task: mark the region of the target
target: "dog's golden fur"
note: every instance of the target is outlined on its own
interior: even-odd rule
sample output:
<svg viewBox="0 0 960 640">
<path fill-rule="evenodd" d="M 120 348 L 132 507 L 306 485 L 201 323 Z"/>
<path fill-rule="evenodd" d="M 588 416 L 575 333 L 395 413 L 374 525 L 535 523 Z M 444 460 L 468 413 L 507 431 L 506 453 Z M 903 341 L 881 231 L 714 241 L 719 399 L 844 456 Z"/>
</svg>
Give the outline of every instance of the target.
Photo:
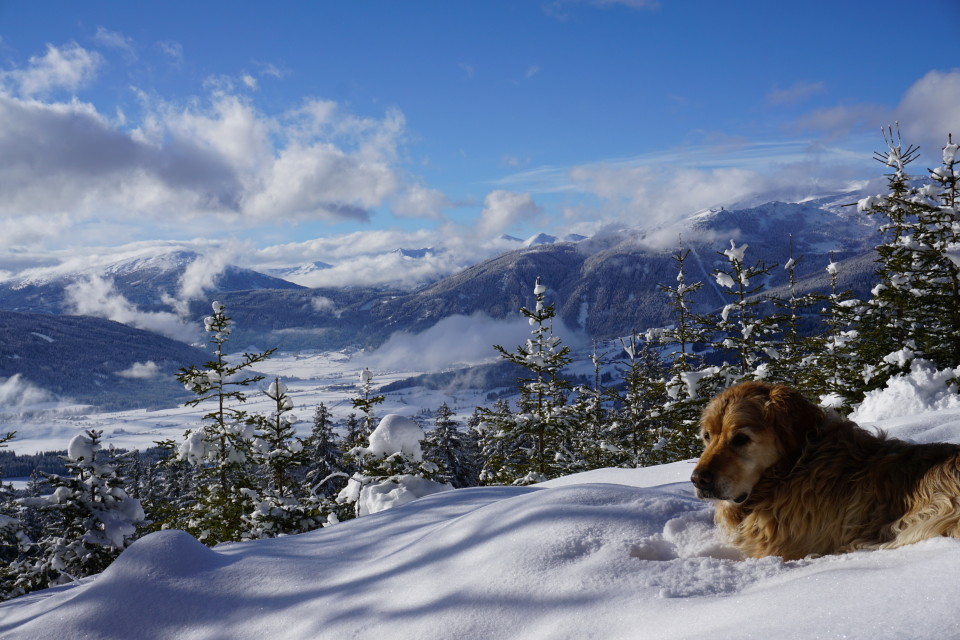
<svg viewBox="0 0 960 640">
<path fill-rule="evenodd" d="M 833 412 L 821 410 L 790 387 L 750 381 L 724 390 L 707 405 L 701 419 L 701 433 L 706 447 L 691 478 L 701 498 L 716 500 L 715 521 L 745 555 L 755 557 L 774 555 L 792 559 L 864 549 L 893 548 L 938 536 L 960 537 L 960 446 L 951 444 L 912 444 L 869 432 Z"/>
</svg>

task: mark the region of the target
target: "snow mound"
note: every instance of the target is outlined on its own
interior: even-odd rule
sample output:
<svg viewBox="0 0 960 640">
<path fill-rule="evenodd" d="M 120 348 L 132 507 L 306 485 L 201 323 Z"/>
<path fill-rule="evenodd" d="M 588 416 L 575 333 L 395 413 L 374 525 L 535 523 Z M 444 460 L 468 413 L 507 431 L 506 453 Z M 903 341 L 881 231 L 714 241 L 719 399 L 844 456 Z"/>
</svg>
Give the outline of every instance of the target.
<svg viewBox="0 0 960 640">
<path fill-rule="evenodd" d="M 689 482 L 675 482 L 689 475 L 689 462 L 644 469 L 597 470 L 533 487 L 486 487 L 440 492 L 392 509 L 305 534 L 205 548 L 185 533 L 170 530 L 147 536 L 130 547 L 100 576 L 0 603 L 0 638 L 34 639 L 231 638 L 418 640 L 429 637 L 504 640 L 726 639 L 813 638 L 889 639 L 959 637 L 960 624 L 955 615 L 956 574 L 960 573 L 960 540 L 939 538 L 895 550 L 871 551 L 786 562 L 778 558 L 743 559 L 715 533 L 711 504 L 693 498 Z M 960 410 L 897 419 L 879 425 L 898 437 L 960 439 Z"/>
<path fill-rule="evenodd" d="M 355 499 L 358 503 L 358 515 L 363 516 L 380 512 L 403 505 L 428 495 L 453 489 L 452 484 L 440 483 L 409 474 L 391 477 L 383 481 L 360 487 L 360 483 L 352 479 L 346 490 L 353 489 L 355 484 L 360 492 Z"/>
<path fill-rule="evenodd" d="M 948 385 L 947 381 L 960 375 L 960 368 L 954 369 L 938 370 L 931 362 L 921 359 L 916 359 L 911 364 L 910 372 L 891 377 L 884 388 L 868 392 L 863 401 L 850 416 L 852 420 L 868 422 L 924 413 L 929 411 L 960 408 L 960 398 L 955 384 Z"/>
<path fill-rule="evenodd" d="M 400 453 L 414 462 L 419 462 L 423 460 L 421 442 L 425 435 L 421 427 L 409 418 L 395 414 L 390 414 L 385 416 L 371 434 L 369 438 L 369 447 L 361 450 L 365 454 L 380 457 L 387 457 L 396 453 Z"/>
</svg>

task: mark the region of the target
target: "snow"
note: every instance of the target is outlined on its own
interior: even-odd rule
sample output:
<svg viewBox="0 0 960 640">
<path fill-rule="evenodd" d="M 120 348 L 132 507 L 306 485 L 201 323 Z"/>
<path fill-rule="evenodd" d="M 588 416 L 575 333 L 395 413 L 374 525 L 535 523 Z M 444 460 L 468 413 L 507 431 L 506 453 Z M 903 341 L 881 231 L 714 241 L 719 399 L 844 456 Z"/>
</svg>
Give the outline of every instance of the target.
<svg viewBox="0 0 960 640">
<path fill-rule="evenodd" d="M 355 495 L 358 514 L 362 516 L 377 513 L 403 505 L 423 497 L 443 491 L 447 491 L 453 488 L 450 484 L 440 483 L 409 474 L 390 477 L 386 480 L 364 486 L 355 477 L 350 479 L 345 490 L 351 496 Z"/>
<path fill-rule="evenodd" d="M 728 257 L 730 262 L 742 262 L 744 258 L 745 252 L 749 245 L 744 244 L 739 247 L 738 248 L 732 238 L 730 241 L 730 248 L 722 252 Z"/>
<path fill-rule="evenodd" d="M 406 457 L 417 462 L 422 461 L 422 451 L 420 443 L 424 436 L 424 432 L 418 424 L 406 417 L 394 414 L 389 414 L 383 418 L 371 434 L 369 438 L 369 447 L 360 449 L 361 454 L 379 457 L 387 457 L 400 452 Z"/>
<path fill-rule="evenodd" d="M 868 392 L 864 400 L 850 417 L 856 421 L 869 422 L 915 414 L 926 410 L 951 409 L 960 408 L 960 397 L 957 393 L 956 384 L 947 385 L 948 381 L 960 375 L 960 368 L 954 369 L 939 370 L 928 361 L 921 359 L 917 359 L 912 362 L 908 373 L 895 375 L 888 380 L 884 388 Z M 896 352 L 890 360 L 899 363 L 897 357 L 901 352 Z"/>
<path fill-rule="evenodd" d="M 91 462 L 94 457 L 94 450 L 93 442 L 89 437 L 84 434 L 77 434 L 69 443 L 67 449 L 67 455 L 72 461 L 77 461 L 82 458 L 85 462 Z"/>
<path fill-rule="evenodd" d="M 734 279 L 728 274 L 723 272 L 718 272 L 715 276 L 717 283 L 721 286 L 728 288 L 734 288 L 736 283 Z"/>
<path fill-rule="evenodd" d="M 539 640 L 649 638 L 668 640 L 684 638 L 833 638 L 872 639 L 956 637 L 960 630 L 955 614 L 955 577 L 960 570 L 960 540 L 940 538 L 895 550 L 871 551 L 786 562 L 777 558 L 743 559 L 714 532 L 710 504 L 693 498 L 688 480 L 692 461 L 648 468 L 598 470 L 550 481 L 534 487 L 491 487 L 444 491 L 392 509 L 305 534 L 207 548 L 182 531 L 160 531 L 137 541 L 102 575 L 0 603 L 0 636 L 26 640 L 48 638 L 334 639 L 347 638 L 405 640 L 429 637 Z M 960 410 L 924 413 L 879 423 L 895 436 L 922 441 L 945 438 L 960 442 Z"/>
</svg>

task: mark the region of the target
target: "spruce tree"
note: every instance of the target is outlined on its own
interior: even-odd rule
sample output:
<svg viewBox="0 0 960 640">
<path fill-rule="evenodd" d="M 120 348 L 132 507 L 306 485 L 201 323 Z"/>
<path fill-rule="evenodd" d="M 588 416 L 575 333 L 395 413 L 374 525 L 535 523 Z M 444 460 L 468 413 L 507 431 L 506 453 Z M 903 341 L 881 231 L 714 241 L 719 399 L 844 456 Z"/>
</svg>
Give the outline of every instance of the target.
<svg viewBox="0 0 960 640">
<path fill-rule="evenodd" d="M 124 488 L 125 479 L 118 475 L 115 461 L 109 457 L 99 459 L 101 431 L 91 430 L 73 437 L 63 458 L 70 476 L 46 475 L 47 481 L 53 492 L 49 495 L 29 499 L 47 515 L 46 533 L 38 542 L 37 557 L 24 560 L 16 567 L 19 574 L 17 586 L 25 592 L 67 582 L 103 571 L 135 538 L 145 516 L 139 501 L 128 496 Z"/>
<path fill-rule="evenodd" d="M 715 328 L 719 335 L 718 348 L 733 355 L 735 373 L 740 379 L 757 377 L 757 367 L 765 363 L 770 357 L 764 352 L 771 342 L 770 338 L 776 327 L 768 316 L 764 316 L 760 308 L 763 303 L 756 294 L 764 288 L 762 284 L 750 284 L 769 274 L 776 265 L 768 266 L 758 261 L 754 266 L 748 266 L 744 261 L 747 244 L 739 246 L 731 239 L 730 248 L 718 253 L 727 259 L 727 270 L 717 268 L 713 273 L 717 282 L 732 299 L 723 309 Z"/>
<path fill-rule="evenodd" d="M 204 320 L 205 329 L 210 334 L 209 341 L 214 347 L 214 358 L 201 368 L 194 366 L 181 369 L 177 376 L 178 380 L 198 396 L 186 402 L 186 406 L 196 406 L 202 403 L 212 403 L 212 408 L 202 417 L 206 424 L 194 431 L 188 431 L 180 448 L 180 457 L 197 465 L 198 475 L 196 498 L 186 522 L 186 530 L 208 545 L 239 539 L 245 528 L 243 516 L 251 511 L 253 502 L 250 492 L 254 487 L 249 460 L 257 420 L 240 407 L 247 399 L 243 389 L 262 380 L 263 376 L 246 374 L 246 370 L 268 358 L 276 349 L 258 353 L 244 353 L 234 365 L 227 358 L 224 348 L 231 334 L 231 319 L 225 315 L 224 304 L 215 301 L 212 305 L 213 314 Z"/>
<path fill-rule="evenodd" d="M 272 402 L 273 410 L 268 416 L 256 416 L 257 430 L 252 449 L 252 461 L 260 470 L 256 488 L 245 492 L 254 502 L 254 508 L 243 517 L 248 527 L 241 537 L 248 539 L 262 538 L 303 532 L 318 528 L 326 521 L 324 503 L 305 488 L 303 478 L 306 459 L 303 443 L 296 435 L 294 425 L 298 419 L 291 413 L 294 406 L 287 386 L 277 376 L 265 392 Z"/>
<path fill-rule="evenodd" d="M 911 291 L 910 274 L 913 264 L 912 237 L 916 222 L 917 207 L 911 196 L 912 190 L 907 168 L 919 155 L 919 148 L 911 145 L 904 148 L 898 125 L 882 130 L 887 151 L 875 153 L 875 158 L 891 171 L 887 176 L 888 193 L 861 199 L 857 208 L 879 218 L 879 230 L 881 241 L 876 248 L 878 256 L 875 274 L 878 282 L 871 292 L 871 297 L 858 309 L 855 328 L 858 334 L 857 353 L 864 383 L 862 391 L 878 388 L 894 373 L 905 371 L 915 353 L 914 332 L 920 319 L 916 300 Z M 890 356 L 898 352 L 905 357 Z"/>
<path fill-rule="evenodd" d="M 433 429 L 428 431 L 423 441 L 423 451 L 424 459 L 437 465 L 438 471 L 436 476 L 439 481 L 449 483 L 456 488 L 476 486 L 478 472 L 476 461 L 471 453 L 468 438 L 460 429 L 453 412 L 445 401 L 437 410 L 435 415 Z"/>
<path fill-rule="evenodd" d="M 373 392 L 373 384 L 374 374 L 366 367 L 359 375 L 359 395 L 351 400 L 354 408 L 359 410 L 363 415 L 363 427 L 362 438 L 367 438 L 372 432 L 376 424 L 375 406 L 385 401 L 385 396 L 381 395 L 375 395 Z"/>
<path fill-rule="evenodd" d="M 702 286 L 701 282 L 687 283 L 686 260 L 691 251 L 680 248 L 673 257 L 677 269 L 676 286 L 660 285 L 660 290 L 669 297 L 675 321 L 672 327 L 659 331 L 657 335 L 667 354 L 669 371 L 664 386 L 666 398 L 662 411 L 663 419 L 668 426 L 667 442 L 659 449 L 658 458 L 664 461 L 680 460 L 699 455 L 701 447 L 698 436 L 698 423 L 701 410 L 708 400 L 726 384 L 728 379 L 720 367 L 706 365 L 700 352 L 711 342 L 711 323 L 703 316 L 694 311 L 694 295 Z"/>
<path fill-rule="evenodd" d="M 493 345 L 504 359 L 525 368 L 527 374 L 518 380 L 520 396 L 516 413 L 502 414 L 492 411 L 485 416 L 490 427 L 484 431 L 491 448 L 499 449 L 500 453 L 487 456 L 487 465 L 495 464 L 500 466 L 484 476 L 515 484 L 529 484 L 552 478 L 582 467 L 582 461 L 574 446 L 575 440 L 572 422 L 567 414 L 566 400 L 570 384 L 562 376 L 561 371 L 571 361 L 569 348 L 553 333 L 554 305 L 546 303 L 546 287 L 538 276 L 534 287 L 535 305 L 533 311 L 524 307 L 520 311 L 533 328 L 526 344 L 511 352 L 500 345 Z"/>
<path fill-rule="evenodd" d="M 670 450 L 675 449 L 675 434 L 665 408 L 670 404 L 666 383 L 668 371 L 657 349 L 652 348 L 649 340 L 644 336 L 632 334 L 626 339 L 621 339 L 625 360 L 621 365 L 622 389 L 616 396 L 619 406 L 614 425 L 614 431 L 611 446 L 615 446 L 617 451 L 616 466 L 638 467 L 665 462 Z"/>
<path fill-rule="evenodd" d="M 778 310 L 771 321 L 780 328 L 777 342 L 764 348 L 769 359 L 765 377 L 773 381 L 791 386 L 811 395 L 815 394 L 822 380 L 822 374 L 811 363 L 810 358 L 823 348 L 823 340 L 813 332 L 812 328 L 802 326 L 810 323 L 815 316 L 814 307 L 826 299 L 823 295 L 810 292 L 804 293 L 799 291 L 795 269 L 804 256 L 794 258 L 793 253 L 793 238 L 790 234 L 788 258 L 784 266 L 788 276 L 787 297 L 771 297 L 771 301 Z"/>
<path fill-rule="evenodd" d="M 18 578 L 17 565 L 34 546 L 22 522 L 22 507 L 16 500 L 16 495 L 12 485 L 0 483 L 0 601 L 21 595 L 24 591 L 15 585 Z M 15 432 L 11 432 L 0 438 L 0 448 L 4 448 L 15 436 Z M 0 468 L 0 478 L 4 474 Z"/>
<path fill-rule="evenodd" d="M 304 449 L 307 465 L 305 480 L 312 494 L 322 498 L 332 498 L 344 487 L 345 479 L 338 478 L 337 474 L 349 476 L 344 465 L 343 452 L 340 446 L 340 438 L 334 429 L 331 415 L 325 404 L 321 402 L 315 410 L 310 434 L 304 442 Z"/>
</svg>

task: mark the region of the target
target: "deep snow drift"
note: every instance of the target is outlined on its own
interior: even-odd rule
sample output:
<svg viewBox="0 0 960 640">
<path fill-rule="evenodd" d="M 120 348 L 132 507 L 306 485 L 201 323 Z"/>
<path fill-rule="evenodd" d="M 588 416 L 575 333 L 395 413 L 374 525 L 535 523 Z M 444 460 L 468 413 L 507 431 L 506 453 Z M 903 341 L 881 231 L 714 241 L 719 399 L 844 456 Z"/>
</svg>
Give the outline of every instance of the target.
<svg viewBox="0 0 960 640">
<path fill-rule="evenodd" d="M 687 479 L 693 464 L 682 462 L 646 469 L 593 471 L 526 488 L 497 487 L 456 490 L 435 494 L 400 507 L 299 536 L 223 545 L 211 551 L 183 532 L 165 531 L 135 542 L 105 573 L 77 584 L 34 593 L 0 605 L 0 636 L 19 639 L 78 638 L 294 638 L 455 639 L 712 638 L 937 638 L 960 636 L 960 618 L 956 616 L 957 577 L 960 573 L 960 540 L 936 539 L 893 551 L 872 551 L 791 562 L 773 558 L 743 560 L 714 534 L 710 505 L 692 498 Z M 944 410 L 880 423 L 894 435 L 917 441 L 960 440 L 960 410 Z"/>
</svg>

